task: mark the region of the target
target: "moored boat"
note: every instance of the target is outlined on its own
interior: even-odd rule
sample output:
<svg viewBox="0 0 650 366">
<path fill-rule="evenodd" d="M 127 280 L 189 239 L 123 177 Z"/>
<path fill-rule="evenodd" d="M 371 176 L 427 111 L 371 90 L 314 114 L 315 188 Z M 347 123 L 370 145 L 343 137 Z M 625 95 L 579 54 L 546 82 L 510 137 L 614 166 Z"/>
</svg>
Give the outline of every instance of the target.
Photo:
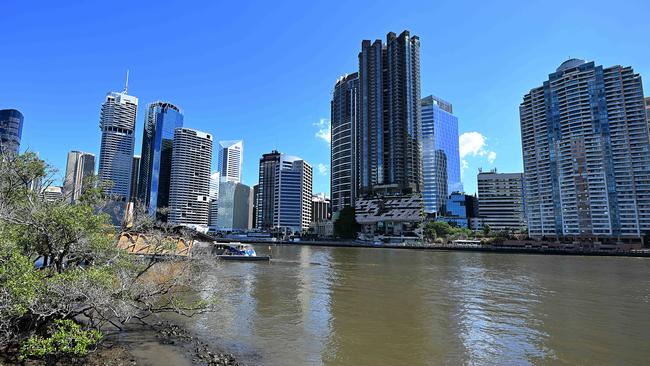
<svg viewBox="0 0 650 366">
<path fill-rule="evenodd" d="M 219 244 L 214 248 L 217 250 L 216 257 L 221 260 L 240 261 L 269 261 L 271 257 L 267 255 L 263 256 L 258 256 L 256 252 L 252 246 L 248 244 L 236 243 L 230 243 L 228 244 Z"/>
</svg>

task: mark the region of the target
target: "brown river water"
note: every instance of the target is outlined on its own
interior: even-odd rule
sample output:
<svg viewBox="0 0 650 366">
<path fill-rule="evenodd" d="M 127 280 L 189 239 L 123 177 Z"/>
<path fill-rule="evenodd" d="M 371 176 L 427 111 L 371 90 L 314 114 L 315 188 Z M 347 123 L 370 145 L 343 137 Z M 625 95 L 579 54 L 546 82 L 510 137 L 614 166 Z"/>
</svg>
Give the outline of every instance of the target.
<svg viewBox="0 0 650 366">
<path fill-rule="evenodd" d="M 216 262 L 204 275 L 201 297 L 219 296 L 218 311 L 184 320 L 185 325 L 207 342 L 238 355 L 242 361 L 254 365 L 598 365 L 650 365 L 650 258 L 586 257 L 351 248 L 329 248 L 298 246 L 255 246 L 259 254 L 272 254 L 271 263 L 249 262 Z"/>
</svg>

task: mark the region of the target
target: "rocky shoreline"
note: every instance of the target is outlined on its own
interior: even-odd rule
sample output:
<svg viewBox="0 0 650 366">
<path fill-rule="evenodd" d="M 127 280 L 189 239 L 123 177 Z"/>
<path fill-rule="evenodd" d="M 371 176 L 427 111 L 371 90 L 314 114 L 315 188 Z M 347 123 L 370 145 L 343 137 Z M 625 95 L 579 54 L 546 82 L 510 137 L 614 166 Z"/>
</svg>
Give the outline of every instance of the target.
<svg viewBox="0 0 650 366">
<path fill-rule="evenodd" d="M 177 365 L 172 359 L 166 359 L 167 363 L 163 363 L 159 360 L 143 361 L 136 349 L 141 346 L 135 338 L 128 338 L 133 334 L 139 335 L 149 343 L 159 343 L 155 345 L 165 352 L 180 356 L 188 365 L 197 366 L 247 366 L 240 362 L 234 354 L 216 350 L 182 327 L 166 320 L 147 327 L 135 327 L 122 331 L 108 334 L 105 340 L 99 345 L 97 349 L 84 358 L 68 358 L 58 361 L 55 365 L 62 366 L 66 365 L 83 366 L 103 366 L 107 365 L 124 366 L 153 365 Z M 47 364 L 40 360 L 27 360 L 22 362 L 17 359 L 16 355 L 13 351 L 12 354 L 0 355 L 0 365 L 40 366 Z M 159 357 L 164 359 L 164 354 Z"/>
</svg>

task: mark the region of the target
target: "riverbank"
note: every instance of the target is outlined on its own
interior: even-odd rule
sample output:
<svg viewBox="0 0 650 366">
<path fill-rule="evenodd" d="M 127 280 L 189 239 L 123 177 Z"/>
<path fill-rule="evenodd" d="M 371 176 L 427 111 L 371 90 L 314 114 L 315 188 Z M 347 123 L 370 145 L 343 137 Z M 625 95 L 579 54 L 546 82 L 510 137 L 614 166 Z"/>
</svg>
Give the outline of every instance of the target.
<svg viewBox="0 0 650 366">
<path fill-rule="evenodd" d="M 529 247 L 521 246 L 517 247 L 505 246 L 483 245 L 475 246 L 423 244 L 419 245 L 405 244 L 385 244 L 377 245 L 369 243 L 362 243 L 354 241 L 308 241 L 292 242 L 288 241 L 254 240 L 249 240 L 242 238 L 233 239 L 217 238 L 213 240 L 228 242 L 239 242 L 253 244 L 279 246 L 279 245 L 329 247 L 363 248 L 376 249 L 401 249 L 435 251 L 486 252 L 491 253 L 520 254 L 557 255 L 584 256 L 602 256 L 625 257 L 650 257 L 650 251 L 632 251 L 602 250 L 592 249 L 588 250 L 580 249 L 564 249 L 540 246 L 536 247 Z"/>
<path fill-rule="evenodd" d="M 125 366 L 246 366 L 233 354 L 215 349 L 179 325 L 169 322 L 160 322 L 150 326 L 131 326 L 123 331 L 113 330 L 105 331 L 105 338 L 97 349 L 82 358 L 67 358 L 61 360 L 54 365 L 61 366 L 67 365 L 82 366 L 102 366 L 106 365 Z M 42 366 L 47 364 L 40 360 L 28 360 L 22 363 L 13 355 L 0 355 L 0 365 Z"/>
</svg>

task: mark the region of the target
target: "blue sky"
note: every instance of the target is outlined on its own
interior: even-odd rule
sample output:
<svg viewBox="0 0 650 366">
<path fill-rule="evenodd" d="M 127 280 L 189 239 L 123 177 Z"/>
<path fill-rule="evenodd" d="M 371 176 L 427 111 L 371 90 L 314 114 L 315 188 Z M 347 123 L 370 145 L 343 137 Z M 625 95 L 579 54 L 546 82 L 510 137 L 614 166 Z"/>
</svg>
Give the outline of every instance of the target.
<svg viewBox="0 0 650 366">
<path fill-rule="evenodd" d="M 3 0 L 0 36 L 0 108 L 18 108 L 26 116 L 21 144 L 63 171 L 67 152 L 72 149 L 99 153 L 100 135 L 98 125 L 100 107 L 106 92 L 122 90 L 126 68 L 131 70 L 129 93 L 139 98 L 135 154 L 140 154 L 144 111 L 148 102 L 167 100 L 183 108 L 186 126 L 213 133 L 217 140 L 244 139 L 244 184 L 256 184 L 259 155 L 274 149 L 304 158 L 314 166 L 314 192 L 329 192 L 329 145 L 321 137 L 329 122 L 331 90 L 338 76 L 356 71 L 361 39 L 385 39 L 386 32 L 408 30 L 421 38 L 422 95 L 434 94 L 453 103 L 461 135 L 461 154 L 466 166 L 462 177 L 467 192 L 475 192 L 477 167 L 505 172 L 522 171 L 518 106 L 524 94 L 540 84 L 565 58 L 578 57 L 608 66 L 619 64 L 634 67 L 635 71 L 650 79 L 650 3 L 646 1 L 530 1 L 472 2 L 452 1 L 400 2 L 369 1 L 253 2 L 187 1 L 179 2 L 98 2 L 94 1 L 42 2 Z"/>
</svg>

